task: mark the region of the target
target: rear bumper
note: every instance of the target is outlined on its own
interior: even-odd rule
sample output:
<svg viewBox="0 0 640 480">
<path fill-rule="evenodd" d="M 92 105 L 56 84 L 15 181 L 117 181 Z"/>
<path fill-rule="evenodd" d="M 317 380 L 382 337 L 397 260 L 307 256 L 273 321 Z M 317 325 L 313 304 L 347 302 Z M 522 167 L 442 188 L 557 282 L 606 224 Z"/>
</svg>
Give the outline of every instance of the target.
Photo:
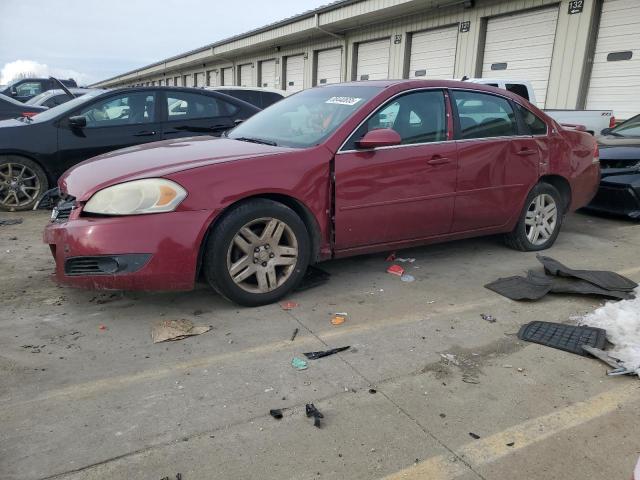
<svg viewBox="0 0 640 480">
<path fill-rule="evenodd" d="M 596 195 L 586 208 L 593 211 L 622 215 L 637 219 L 640 219 L 640 172 L 636 173 L 620 175 L 607 175 L 605 170 Z"/>
<path fill-rule="evenodd" d="M 49 245 L 56 264 L 55 277 L 57 282 L 64 285 L 90 289 L 155 291 L 160 290 L 191 290 L 195 283 L 200 247 L 212 215 L 209 211 L 194 211 L 124 217 L 82 218 L 75 210 L 67 221 L 48 224 L 44 232 L 44 241 Z"/>
</svg>

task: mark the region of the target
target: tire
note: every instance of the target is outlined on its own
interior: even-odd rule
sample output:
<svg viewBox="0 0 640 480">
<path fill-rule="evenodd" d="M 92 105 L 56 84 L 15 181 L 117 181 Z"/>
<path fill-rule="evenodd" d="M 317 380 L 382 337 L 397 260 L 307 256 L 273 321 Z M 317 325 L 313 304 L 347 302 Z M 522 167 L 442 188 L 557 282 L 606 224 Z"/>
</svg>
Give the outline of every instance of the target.
<svg viewBox="0 0 640 480">
<path fill-rule="evenodd" d="M 48 188 L 48 181 L 47 176 L 43 170 L 38 164 L 31 160 L 23 157 L 12 155 L 0 156 L 0 211 L 23 211 L 32 209 L 40 197 Z"/>
<path fill-rule="evenodd" d="M 310 243 L 309 234 L 304 223 L 295 212 L 283 204 L 267 199 L 254 199 L 241 204 L 226 214 L 211 233 L 205 247 L 203 270 L 208 283 L 218 292 L 229 300 L 244 306 L 252 307 L 276 302 L 297 286 L 305 274 L 310 258 Z"/>
<path fill-rule="evenodd" d="M 505 235 L 505 244 L 511 248 L 522 251 L 537 251 L 547 249 L 553 245 L 560 231 L 564 214 L 562 197 L 555 187 L 547 183 L 538 183 L 530 192 L 526 199 L 522 213 L 513 231 Z M 534 229 L 538 229 L 538 235 L 536 235 Z M 553 204 L 556 209 L 551 209 Z"/>
</svg>

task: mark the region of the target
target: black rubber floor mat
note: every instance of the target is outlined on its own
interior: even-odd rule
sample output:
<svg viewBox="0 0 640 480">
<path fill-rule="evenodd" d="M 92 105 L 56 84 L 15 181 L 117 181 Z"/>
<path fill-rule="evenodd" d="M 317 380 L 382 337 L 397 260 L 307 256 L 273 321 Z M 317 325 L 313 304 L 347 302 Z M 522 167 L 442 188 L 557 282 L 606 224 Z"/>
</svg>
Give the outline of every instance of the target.
<svg viewBox="0 0 640 480">
<path fill-rule="evenodd" d="M 532 279 L 520 276 L 513 276 L 511 277 L 501 278 L 484 286 L 486 288 L 513 300 L 537 300 L 543 297 L 550 292 L 552 284 L 551 280 Z"/>
<path fill-rule="evenodd" d="M 600 349 L 604 349 L 606 342 L 606 331 L 599 328 L 584 326 L 576 326 L 557 323 L 538 321 L 533 321 L 521 327 L 518 333 L 518 338 L 522 340 L 532 342 L 584 356 L 590 356 L 581 346 L 586 345 Z"/>
<path fill-rule="evenodd" d="M 607 298 L 624 300 L 634 298 L 633 294 L 629 292 L 624 292 L 607 290 L 581 279 L 573 277 L 568 277 L 548 276 L 541 272 L 528 271 L 528 279 L 539 282 L 551 281 L 551 293 L 577 294 L 602 296 Z"/>
<path fill-rule="evenodd" d="M 317 267 L 313 266 L 309 266 L 301 282 L 298 287 L 296 287 L 295 291 L 302 291 L 310 289 L 320 285 L 326 283 L 330 277 L 329 273 Z"/>
<path fill-rule="evenodd" d="M 566 277 L 573 277 L 581 279 L 607 290 L 629 292 L 638 286 L 638 284 L 614 272 L 608 271 L 582 270 L 574 270 L 566 266 L 554 259 L 541 255 L 537 255 L 538 260 L 542 263 L 547 273 L 551 275 Z"/>
</svg>

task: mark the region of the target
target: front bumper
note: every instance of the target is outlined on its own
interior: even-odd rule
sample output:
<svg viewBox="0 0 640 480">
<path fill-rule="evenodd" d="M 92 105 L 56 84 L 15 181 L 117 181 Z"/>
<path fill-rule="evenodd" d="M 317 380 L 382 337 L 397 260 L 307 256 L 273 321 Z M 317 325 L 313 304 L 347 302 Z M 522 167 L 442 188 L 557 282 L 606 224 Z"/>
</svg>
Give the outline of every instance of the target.
<svg viewBox="0 0 640 480">
<path fill-rule="evenodd" d="M 637 169 L 602 169 L 602 177 L 597 194 L 586 208 L 594 211 L 619 215 L 624 215 L 636 219 L 640 219 L 640 171 Z"/>
<path fill-rule="evenodd" d="M 73 210 L 67 219 L 57 219 L 48 224 L 44 232 L 44 242 L 49 245 L 56 264 L 55 278 L 60 284 L 89 289 L 158 291 L 171 290 L 191 290 L 195 284 L 200 246 L 212 217 L 212 211 L 189 211 L 119 217 L 82 217 L 78 210 Z"/>
</svg>

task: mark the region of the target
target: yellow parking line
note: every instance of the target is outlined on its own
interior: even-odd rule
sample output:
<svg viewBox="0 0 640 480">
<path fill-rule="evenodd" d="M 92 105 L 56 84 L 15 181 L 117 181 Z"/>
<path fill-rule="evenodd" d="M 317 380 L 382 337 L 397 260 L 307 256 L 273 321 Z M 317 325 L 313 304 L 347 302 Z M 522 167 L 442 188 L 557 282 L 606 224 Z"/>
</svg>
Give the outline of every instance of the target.
<svg viewBox="0 0 640 480">
<path fill-rule="evenodd" d="M 494 462 L 513 453 L 617 410 L 620 406 L 634 401 L 639 402 L 640 387 L 637 380 L 630 380 L 622 386 L 535 419 L 530 420 L 485 438 L 464 445 L 455 451 L 458 456 L 473 467 L 476 467 Z M 384 480 L 450 480 L 470 472 L 469 468 L 461 461 L 452 456 L 439 455 L 387 476 Z M 512 448 L 506 445 L 514 441 Z"/>
</svg>

